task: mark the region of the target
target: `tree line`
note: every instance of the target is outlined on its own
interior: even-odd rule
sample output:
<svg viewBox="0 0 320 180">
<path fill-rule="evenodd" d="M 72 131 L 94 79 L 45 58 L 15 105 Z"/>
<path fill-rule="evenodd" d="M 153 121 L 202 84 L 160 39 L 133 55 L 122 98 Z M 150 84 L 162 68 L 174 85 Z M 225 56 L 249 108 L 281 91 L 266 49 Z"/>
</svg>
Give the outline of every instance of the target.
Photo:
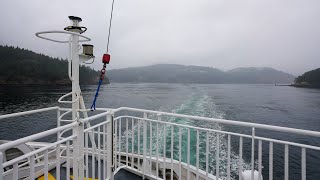
<svg viewBox="0 0 320 180">
<path fill-rule="evenodd" d="M 316 69 L 306 72 L 300 76 L 299 76 L 295 79 L 295 83 L 298 84 L 305 84 L 316 85 L 320 87 L 320 68 Z"/>
<path fill-rule="evenodd" d="M 68 75 L 68 61 L 64 59 L 58 58 L 54 58 L 41 54 L 36 53 L 29 50 L 17 47 L 7 46 L 0 46 L 0 84 L 71 84 Z M 82 65 L 80 68 L 80 84 L 96 84 L 98 81 L 100 73 L 86 66 Z"/>
</svg>

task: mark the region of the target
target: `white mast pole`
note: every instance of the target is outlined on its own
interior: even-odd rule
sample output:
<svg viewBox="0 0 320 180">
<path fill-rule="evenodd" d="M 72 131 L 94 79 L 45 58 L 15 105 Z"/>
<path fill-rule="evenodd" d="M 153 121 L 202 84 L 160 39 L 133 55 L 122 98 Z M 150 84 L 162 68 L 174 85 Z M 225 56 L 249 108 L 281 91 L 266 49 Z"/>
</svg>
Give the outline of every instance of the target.
<svg viewBox="0 0 320 180">
<path fill-rule="evenodd" d="M 72 101 L 66 101 L 62 99 L 70 95 L 70 93 L 62 96 L 57 102 L 64 103 L 72 103 L 72 120 L 78 122 L 78 125 L 72 129 L 73 135 L 77 135 L 73 140 L 73 175 L 75 180 L 82 179 L 84 178 L 84 161 L 83 157 L 84 153 L 84 125 L 80 121 L 79 108 L 80 110 L 80 102 L 85 110 L 85 106 L 81 96 L 81 92 L 79 84 L 79 73 L 80 65 L 79 67 L 80 61 L 79 52 L 79 37 L 85 38 L 82 42 L 86 41 L 90 41 L 91 39 L 87 37 L 80 34 L 86 31 L 86 27 L 79 27 L 79 23 L 82 21 L 81 18 L 73 16 L 68 16 L 71 22 L 71 26 L 69 26 L 64 29 L 66 31 L 45 31 L 36 33 L 37 37 L 51 41 L 61 43 L 69 43 L 69 55 L 70 55 L 68 72 L 69 70 L 69 77 L 72 82 Z M 47 34 L 50 33 L 57 33 L 70 34 L 70 39 L 67 41 L 57 40 L 42 36 L 41 34 Z M 90 133 L 90 138 L 92 142 L 92 148 L 95 148 L 94 138 L 93 133 Z M 87 117 L 87 113 L 84 111 L 84 117 Z M 88 122 L 87 126 L 90 127 L 90 125 Z M 85 28 L 83 31 L 82 28 Z"/>
<path fill-rule="evenodd" d="M 77 35 L 71 35 L 71 51 L 72 57 L 71 61 L 72 67 L 72 101 L 75 103 L 72 103 L 72 119 L 78 121 L 80 117 L 78 112 L 79 108 L 80 91 L 79 80 L 79 57 L 78 53 L 79 49 L 79 36 Z M 78 160 L 84 158 L 79 158 L 83 153 L 83 146 L 81 146 L 83 143 L 83 124 L 79 124 L 79 126 L 74 127 L 73 130 L 73 134 L 78 136 L 74 139 L 73 146 L 73 176 L 75 180 L 82 179 L 83 179 L 83 162 Z M 77 17 L 69 17 L 71 21 L 73 27 L 75 27 L 79 26 L 79 21 L 80 23 L 81 19 Z M 74 29 L 69 30 L 80 34 L 80 33 L 79 29 L 74 28 L 76 29 Z"/>
<path fill-rule="evenodd" d="M 77 110 L 79 109 L 79 99 L 78 97 L 80 96 L 79 77 L 79 57 L 78 53 L 79 49 L 79 36 L 75 35 L 71 35 L 71 51 L 72 59 L 71 57 L 72 71 L 72 101 L 76 103 L 72 103 L 72 119 L 74 120 L 78 118 L 78 114 Z M 79 24 L 79 20 L 77 19 L 72 19 L 70 18 L 73 27 L 74 26 L 78 26 Z M 78 30 L 76 29 L 72 30 L 69 30 L 80 34 Z"/>
</svg>

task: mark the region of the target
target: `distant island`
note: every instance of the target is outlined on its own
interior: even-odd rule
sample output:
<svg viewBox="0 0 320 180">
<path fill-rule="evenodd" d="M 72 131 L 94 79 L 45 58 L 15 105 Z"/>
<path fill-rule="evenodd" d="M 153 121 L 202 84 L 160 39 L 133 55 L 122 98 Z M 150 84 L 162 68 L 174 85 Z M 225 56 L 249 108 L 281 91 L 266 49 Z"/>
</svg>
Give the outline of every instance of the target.
<svg viewBox="0 0 320 180">
<path fill-rule="evenodd" d="M 296 87 L 316 88 L 320 88 L 320 68 L 318 68 L 304 73 L 303 75 L 299 76 L 295 79 L 295 83 L 291 85 L 293 86 Z"/>
<path fill-rule="evenodd" d="M 231 70 L 227 71 L 223 71 L 215 68 L 198 66 L 190 66 L 171 64 L 157 64 L 159 65 L 154 65 L 142 67 L 136 67 L 120 69 L 109 70 L 107 74 L 110 82 L 127 83 L 192 83 L 215 84 L 229 83 L 230 84 L 292 84 L 295 78 L 293 75 L 280 71 L 270 68 L 265 67 L 261 68 L 254 67 L 242 68 L 238 68 Z"/>
<path fill-rule="evenodd" d="M 65 85 L 71 83 L 68 76 L 68 64 L 67 60 L 60 59 L 51 57 L 33 52 L 32 51 L 16 47 L 0 46 L 0 59 L 1 63 L 0 68 L 0 84 L 4 84 L 8 85 L 12 84 L 29 85 L 33 84 L 36 85 Z M 80 84 L 97 84 L 99 77 L 100 73 L 90 68 L 85 66 L 80 66 Z"/>
</svg>

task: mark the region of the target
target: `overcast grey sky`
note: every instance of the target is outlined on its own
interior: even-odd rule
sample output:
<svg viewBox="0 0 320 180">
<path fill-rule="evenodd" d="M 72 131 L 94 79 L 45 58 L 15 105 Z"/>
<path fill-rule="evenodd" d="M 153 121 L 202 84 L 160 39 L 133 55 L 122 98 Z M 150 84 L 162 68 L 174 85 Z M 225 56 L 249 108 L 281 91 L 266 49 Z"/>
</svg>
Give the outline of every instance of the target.
<svg viewBox="0 0 320 180">
<path fill-rule="evenodd" d="M 115 0 L 115 8 L 113 26 L 111 38 L 110 51 L 112 58 L 109 68 L 118 68 L 148 65 L 160 63 L 170 63 L 216 67 L 225 70 L 240 67 L 271 67 L 297 75 L 306 71 L 320 67 L 320 0 L 314 0 Z M 50 30 L 61 30 L 69 24 L 68 15 L 80 16 L 83 20 L 82 25 L 88 28 L 86 35 L 92 38 L 92 43 L 95 47 L 95 54 L 98 58 L 92 67 L 98 68 L 102 66 L 100 60 L 106 48 L 108 22 L 111 4 L 111 0 L 15 0 L 1 0 L 0 9 L 0 44 L 18 46 L 56 57 L 67 57 L 66 45 L 51 42 L 36 38 L 35 33 L 39 31 Z"/>
</svg>

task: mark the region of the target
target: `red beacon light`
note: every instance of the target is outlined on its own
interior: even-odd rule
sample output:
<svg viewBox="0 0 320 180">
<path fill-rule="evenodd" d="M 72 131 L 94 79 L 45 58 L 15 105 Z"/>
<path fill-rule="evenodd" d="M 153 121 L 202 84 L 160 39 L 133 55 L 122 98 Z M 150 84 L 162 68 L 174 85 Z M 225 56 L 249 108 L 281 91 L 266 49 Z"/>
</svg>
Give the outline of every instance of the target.
<svg viewBox="0 0 320 180">
<path fill-rule="evenodd" d="M 108 54 L 104 54 L 102 60 L 103 63 L 105 64 L 109 64 L 110 60 L 110 55 Z"/>
</svg>

